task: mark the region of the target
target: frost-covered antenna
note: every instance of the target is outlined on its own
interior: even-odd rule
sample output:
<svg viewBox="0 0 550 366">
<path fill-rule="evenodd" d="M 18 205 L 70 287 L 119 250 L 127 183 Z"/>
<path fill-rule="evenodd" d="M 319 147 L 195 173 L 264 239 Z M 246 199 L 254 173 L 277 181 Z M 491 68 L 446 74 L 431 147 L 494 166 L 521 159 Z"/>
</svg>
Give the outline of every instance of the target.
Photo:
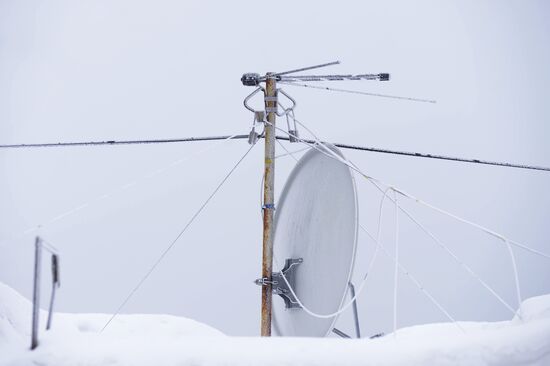
<svg viewBox="0 0 550 366">
<path fill-rule="evenodd" d="M 309 70 L 333 65 L 340 64 L 340 61 L 333 62 L 314 66 L 302 68 L 280 73 L 275 74 L 278 81 L 283 82 L 308 81 L 332 81 L 355 80 L 368 80 L 389 81 L 390 77 L 390 73 L 368 74 L 358 74 L 354 75 L 350 74 L 322 75 L 289 75 L 297 72 Z"/>
<path fill-rule="evenodd" d="M 344 93 L 370 96 L 386 98 L 409 101 L 431 103 L 436 103 L 436 100 L 401 96 L 384 94 L 354 90 L 341 89 L 317 85 L 306 84 L 303 82 L 350 81 L 358 81 L 362 80 L 377 81 L 390 81 L 390 73 L 360 74 L 339 74 L 317 75 L 292 75 L 296 73 L 325 67 L 340 64 L 340 60 L 327 63 L 280 72 L 267 74 L 263 76 L 257 73 L 247 73 L 242 76 L 241 81 L 245 86 L 259 86 L 261 82 L 266 82 L 269 77 L 273 78 L 273 80 L 282 84 Z"/>
<path fill-rule="evenodd" d="M 322 75 L 290 75 L 298 72 L 311 70 L 325 67 L 340 64 L 340 61 L 334 61 L 332 62 L 300 68 L 287 71 L 269 74 L 269 76 L 274 77 L 276 81 L 283 82 L 308 81 L 331 81 L 354 80 L 372 80 L 387 81 L 391 78 L 389 73 L 369 74 L 360 74 L 354 75 L 350 74 Z M 268 75 L 261 76 L 260 74 L 254 73 L 245 73 L 241 79 L 244 86 L 256 86 L 267 80 Z"/>
<path fill-rule="evenodd" d="M 299 266 L 303 260 L 315 263 L 318 259 L 292 257 L 288 255 L 280 259 L 285 260 L 285 267 L 279 272 L 273 272 L 273 247 L 276 228 L 274 224 L 275 207 L 274 192 L 274 162 L 275 158 L 276 122 L 277 116 L 285 116 L 287 120 L 289 137 L 291 142 L 298 142 L 298 133 L 294 116 L 296 101 L 283 90 L 278 88 L 278 84 L 301 86 L 328 90 L 415 101 L 429 102 L 433 101 L 379 94 L 353 91 L 304 84 L 300 82 L 334 81 L 357 80 L 390 81 L 390 73 L 366 74 L 299 75 L 297 73 L 339 64 L 338 61 L 304 67 L 281 72 L 269 72 L 262 76 L 258 73 L 244 73 L 241 78 L 242 85 L 257 87 L 254 91 L 244 99 L 244 106 L 254 114 L 254 120 L 249 137 L 249 143 L 253 144 L 257 142 L 260 134 L 256 133 L 255 128 L 258 123 L 263 123 L 264 130 L 263 134 L 265 145 L 265 161 L 263 185 L 263 203 L 262 207 L 263 221 L 262 276 L 255 282 L 262 286 L 261 321 L 261 336 L 270 336 L 272 328 L 272 293 L 283 296 L 287 308 L 298 308 L 297 298 L 289 295 L 290 288 L 285 288 L 280 281 L 287 275 L 292 278 L 295 268 Z M 343 278 L 349 273 L 349 268 L 344 266 L 338 269 L 343 275 L 339 282 L 329 286 L 333 292 L 330 296 L 336 302 L 340 303 L 347 290 L 349 279 Z M 332 327 L 334 318 L 328 321 L 308 326 L 301 330 L 298 334 L 325 334 Z M 265 95 L 262 108 L 258 110 L 248 104 L 249 100 L 260 91 Z M 353 264 L 355 242 L 350 240 L 345 260 Z M 292 102 L 292 107 L 285 108 L 279 99 L 280 94 Z M 290 334 L 287 329 L 283 330 L 279 329 L 279 334 Z M 307 249 L 309 243 L 305 241 L 299 244 Z M 305 275 L 304 279 L 298 279 L 298 282 L 306 281 L 310 285 Z M 319 273 L 310 272 L 312 279 Z M 315 333 L 311 330 L 317 326 Z M 292 119 L 294 127 L 290 127 Z"/>
</svg>

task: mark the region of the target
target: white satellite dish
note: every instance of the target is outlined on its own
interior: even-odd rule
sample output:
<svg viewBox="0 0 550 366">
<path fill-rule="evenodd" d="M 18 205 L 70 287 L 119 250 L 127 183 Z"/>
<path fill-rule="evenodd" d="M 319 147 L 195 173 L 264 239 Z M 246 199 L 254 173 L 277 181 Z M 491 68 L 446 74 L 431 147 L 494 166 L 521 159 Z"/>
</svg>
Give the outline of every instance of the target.
<svg viewBox="0 0 550 366">
<path fill-rule="evenodd" d="M 352 274 L 356 251 L 358 224 L 358 209 L 355 182 L 351 170 L 339 161 L 315 149 L 310 149 L 299 161 L 288 178 L 278 203 L 275 217 L 274 252 L 274 271 L 283 271 L 303 305 L 316 313 L 327 314 L 337 311 L 343 306 Z M 296 302 L 294 297 L 285 290 L 284 280 L 275 272 L 272 279 L 278 283 L 272 287 L 281 295 L 273 298 L 273 333 L 280 336 L 298 336 L 321 337 L 332 331 L 336 318 L 316 318 L 306 313 Z M 343 158 L 341 152 L 332 144 L 323 145 Z"/>
</svg>

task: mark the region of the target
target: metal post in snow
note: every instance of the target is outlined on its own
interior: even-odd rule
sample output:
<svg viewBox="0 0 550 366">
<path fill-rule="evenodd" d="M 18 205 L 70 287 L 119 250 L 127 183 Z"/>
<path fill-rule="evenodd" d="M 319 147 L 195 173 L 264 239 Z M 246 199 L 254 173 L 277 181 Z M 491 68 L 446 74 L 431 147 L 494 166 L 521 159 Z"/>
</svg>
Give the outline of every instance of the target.
<svg viewBox="0 0 550 366">
<path fill-rule="evenodd" d="M 40 283 L 41 261 L 41 254 L 42 250 L 41 239 L 37 236 L 35 240 L 35 254 L 34 277 L 33 298 L 32 321 L 31 344 L 31 350 L 34 350 L 38 345 L 39 316 L 40 306 Z"/>
<path fill-rule="evenodd" d="M 356 336 L 357 338 L 361 338 L 360 327 L 359 319 L 358 315 L 357 302 L 355 288 L 353 284 L 354 283 L 349 282 L 349 284 L 350 294 L 353 300 L 352 308 L 353 310 L 355 328 Z"/>
<path fill-rule="evenodd" d="M 57 254 L 52 254 L 51 261 L 52 259 L 52 291 L 51 295 L 47 321 L 46 330 L 49 330 L 51 327 L 51 323 L 52 321 L 54 304 L 56 289 L 60 286 L 59 273 L 59 259 Z"/>
</svg>

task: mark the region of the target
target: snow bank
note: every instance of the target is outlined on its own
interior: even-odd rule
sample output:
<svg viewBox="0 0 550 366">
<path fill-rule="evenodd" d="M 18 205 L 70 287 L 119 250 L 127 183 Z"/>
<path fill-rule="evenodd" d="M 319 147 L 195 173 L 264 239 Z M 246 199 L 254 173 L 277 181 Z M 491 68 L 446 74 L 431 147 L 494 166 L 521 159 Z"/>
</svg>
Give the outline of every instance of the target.
<svg viewBox="0 0 550 366">
<path fill-rule="evenodd" d="M 36 362 L 42 365 L 77 365 L 81 364 L 92 365 L 117 364 L 117 360 L 121 359 L 121 364 L 134 364 L 136 360 L 128 357 L 119 358 L 118 354 L 123 353 L 129 356 L 139 354 L 139 349 L 145 346 L 148 350 L 166 344 L 176 344 L 191 336 L 195 339 L 206 337 L 225 337 L 220 331 L 190 319 L 167 315 L 145 315 L 139 314 L 129 315 L 119 314 L 104 332 L 100 331 L 111 316 L 107 314 L 81 314 L 55 313 L 51 330 L 46 332 L 45 327 L 48 312 L 41 310 L 39 346 L 34 352 L 29 351 L 32 307 L 31 303 L 14 290 L 0 282 L 0 365 L 28 365 Z"/>
<path fill-rule="evenodd" d="M 528 299 L 521 305 L 519 315 L 510 321 L 491 323 L 460 322 L 461 331 L 456 324 L 441 323 L 404 328 L 397 332 L 378 339 L 289 338 L 229 337 L 207 326 L 185 318 L 162 315 L 120 315 L 103 333 L 99 333 L 109 316 L 105 314 L 56 314 L 52 330 L 41 334 L 39 347 L 34 351 L 28 351 L 31 307 L 29 302 L 10 288 L 0 283 L 0 365 L 145 365 L 354 365 L 550 365 L 550 295 Z M 41 316 L 44 322 L 46 315 L 44 311 Z"/>
</svg>

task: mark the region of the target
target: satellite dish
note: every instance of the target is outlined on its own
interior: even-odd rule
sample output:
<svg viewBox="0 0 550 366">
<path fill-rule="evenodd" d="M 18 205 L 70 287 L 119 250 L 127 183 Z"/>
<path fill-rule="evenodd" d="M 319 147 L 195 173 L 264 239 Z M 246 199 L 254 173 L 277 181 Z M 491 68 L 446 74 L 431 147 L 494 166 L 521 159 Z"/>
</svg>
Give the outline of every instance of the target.
<svg viewBox="0 0 550 366">
<path fill-rule="evenodd" d="M 274 271 L 284 272 L 296 294 L 305 307 L 317 313 L 328 314 L 339 310 L 344 303 L 352 273 L 356 251 L 358 224 L 358 209 L 355 183 L 351 169 L 339 161 L 316 149 L 310 149 L 297 163 L 286 183 L 278 203 L 275 217 L 274 240 Z M 290 293 L 279 273 L 273 273 L 274 291 L 280 295 L 273 298 L 273 334 L 281 336 L 297 336 L 322 337 L 331 332 L 337 317 L 324 319 L 313 317 L 305 312 Z M 342 154 L 335 146 L 325 143 L 324 146 L 343 158 Z"/>
</svg>

